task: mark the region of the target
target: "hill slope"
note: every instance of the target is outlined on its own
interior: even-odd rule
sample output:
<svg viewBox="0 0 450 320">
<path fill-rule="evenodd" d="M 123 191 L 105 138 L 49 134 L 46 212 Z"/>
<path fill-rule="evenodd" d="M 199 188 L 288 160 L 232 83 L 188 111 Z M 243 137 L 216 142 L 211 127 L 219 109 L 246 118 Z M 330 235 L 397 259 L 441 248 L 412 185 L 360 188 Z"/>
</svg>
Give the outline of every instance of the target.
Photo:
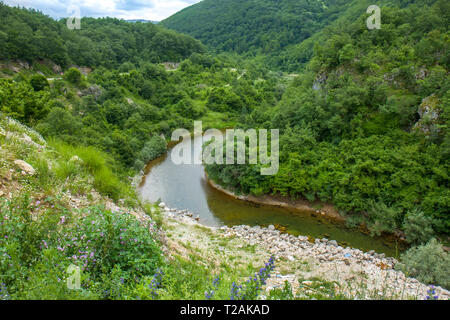
<svg viewBox="0 0 450 320">
<path fill-rule="evenodd" d="M 188 34 L 201 41 L 213 50 L 232 52 L 249 56 L 257 56 L 272 68 L 288 71 L 296 71 L 311 59 L 314 45 L 313 41 L 301 43 L 308 39 L 314 38 L 314 42 L 320 42 L 331 35 L 323 29 L 333 24 L 347 25 L 366 12 L 367 9 L 374 1 L 358 0 L 251 0 L 244 1 L 236 0 L 205 0 L 179 12 L 163 21 L 159 25 L 184 33 Z M 383 0 L 377 2 L 377 6 L 405 7 L 414 3 L 426 6 L 435 1 L 421 0 Z"/>
<path fill-rule="evenodd" d="M 298 44 L 340 17 L 347 10 L 356 6 L 364 11 L 364 1 L 325 0 L 321 1 L 299 0 L 285 0 L 281 1 L 269 0 L 251 0 L 247 1 L 231 0 L 206 0 L 183 10 L 161 22 L 162 26 L 188 34 L 200 40 L 211 48 L 221 51 L 226 51 L 252 55 L 259 54 L 267 55 L 274 58 L 293 44 Z M 271 64 L 287 67 L 288 63 L 275 59 Z"/>
<path fill-rule="evenodd" d="M 195 52 L 203 52 L 204 48 L 199 42 L 187 36 L 161 28 L 151 23 L 130 23 L 124 20 L 109 18 L 100 19 L 82 18 L 80 30 L 69 30 L 66 26 L 66 20 L 56 21 L 45 15 L 36 11 L 10 7 L 0 3 L 0 60 L 20 59 L 30 62 L 40 59 L 49 59 L 63 67 L 72 64 L 94 67 L 103 66 L 110 68 L 115 67 L 125 62 L 138 62 L 142 60 L 149 62 L 180 61 L 188 57 Z"/>
</svg>

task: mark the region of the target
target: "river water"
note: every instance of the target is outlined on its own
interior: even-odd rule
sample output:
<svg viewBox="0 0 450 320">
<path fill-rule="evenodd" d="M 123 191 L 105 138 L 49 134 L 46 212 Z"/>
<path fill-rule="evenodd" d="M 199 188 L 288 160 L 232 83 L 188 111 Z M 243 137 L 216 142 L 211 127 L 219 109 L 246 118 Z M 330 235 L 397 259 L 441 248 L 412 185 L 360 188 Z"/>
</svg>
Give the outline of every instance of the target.
<svg viewBox="0 0 450 320">
<path fill-rule="evenodd" d="M 171 208 L 186 209 L 200 216 L 200 222 L 208 226 L 258 225 L 262 226 L 275 225 L 283 226 L 289 234 L 297 235 L 304 235 L 316 238 L 326 238 L 338 241 L 341 245 L 354 247 L 366 251 L 373 250 L 377 252 L 396 257 L 398 253 L 397 244 L 380 237 L 372 237 L 356 229 L 346 227 L 343 223 L 331 221 L 325 217 L 315 215 L 311 212 L 261 205 L 235 199 L 226 195 L 210 186 L 206 179 L 203 165 L 190 164 L 175 165 L 170 156 L 175 149 L 171 149 L 166 155 L 151 162 L 147 169 L 147 173 L 138 189 L 142 199 L 154 202 L 161 201 Z M 201 149 L 201 137 L 191 140 L 198 143 L 191 143 L 188 139 L 184 139 L 178 146 L 187 147 L 191 144 L 192 156 Z"/>
</svg>

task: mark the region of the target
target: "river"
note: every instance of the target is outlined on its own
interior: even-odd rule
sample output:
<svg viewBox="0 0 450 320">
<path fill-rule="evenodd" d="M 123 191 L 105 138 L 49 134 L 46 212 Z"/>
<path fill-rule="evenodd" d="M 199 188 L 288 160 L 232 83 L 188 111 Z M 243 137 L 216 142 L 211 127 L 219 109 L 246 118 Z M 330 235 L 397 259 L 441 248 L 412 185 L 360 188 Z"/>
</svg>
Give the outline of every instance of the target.
<svg viewBox="0 0 450 320">
<path fill-rule="evenodd" d="M 151 162 L 147 168 L 147 172 L 142 181 L 138 190 L 142 199 L 154 202 L 161 201 L 171 208 L 186 209 L 200 216 L 200 222 L 209 226 L 258 225 L 262 226 L 275 225 L 283 226 L 289 234 L 297 235 L 304 235 L 316 238 L 321 238 L 325 237 L 331 240 L 335 240 L 342 245 L 356 248 L 366 251 L 374 250 L 378 253 L 384 253 L 389 256 L 397 257 L 398 251 L 396 243 L 381 237 L 372 237 L 356 229 L 346 227 L 343 223 L 334 221 L 309 211 L 300 211 L 271 206 L 260 205 L 235 199 L 211 187 L 206 179 L 203 165 L 187 164 L 177 165 L 172 162 L 171 155 L 174 149 L 170 149 L 166 155 Z M 200 144 L 191 143 L 192 154 L 197 153 Z M 183 140 L 182 144 L 188 148 L 189 140 Z"/>
</svg>

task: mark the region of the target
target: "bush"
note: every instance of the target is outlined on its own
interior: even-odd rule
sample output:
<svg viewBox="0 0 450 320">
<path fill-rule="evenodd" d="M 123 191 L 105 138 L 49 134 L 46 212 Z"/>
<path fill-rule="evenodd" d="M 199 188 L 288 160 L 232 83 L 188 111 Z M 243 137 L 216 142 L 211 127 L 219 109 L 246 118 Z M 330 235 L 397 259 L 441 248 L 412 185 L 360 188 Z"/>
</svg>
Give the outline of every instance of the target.
<svg viewBox="0 0 450 320">
<path fill-rule="evenodd" d="M 149 161 L 153 160 L 158 157 L 165 153 L 167 149 L 167 143 L 162 137 L 155 135 L 147 142 L 142 150 L 138 156 L 138 158 L 135 163 L 135 168 L 140 171 Z"/>
<path fill-rule="evenodd" d="M 405 217 L 403 224 L 403 229 L 406 235 L 407 240 L 409 243 L 418 244 L 427 243 L 433 236 L 432 219 L 424 215 L 424 213 L 417 209 L 408 213 Z"/>
<path fill-rule="evenodd" d="M 442 246 L 436 239 L 432 239 L 426 244 L 411 248 L 402 255 L 401 258 L 402 264 L 398 267 L 403 271 L 410 276 L 414 277 L 423 283 L 438 285 L 448 289 L 450 288 L 450 274 L 448 271 L 448 267 L 450 264 L 450 255 L 446 252 L 444 250 Z"/>
<path fill-rule="evenodd" d="M 380 235 L 381 233 L 386 232 L 391 233 L 395 231 L 397 227 L 397 221 L 399 214 L 398 209 L 391 207 L 389 207 L 383 203 L 374 203 L 372 207 L 369 212 L 370 221 L 368 227 L 372 234 Z"/>
<path fill-rule="evenodd" d="M 80 85 L 83 79 L 83 76 L 81 72 L 76 68 L 71 68 L 65 72 L 64 77 L 67 81 L 75 85 Z"/>
<path fill-rule="evenodd" d="M 94 179 L 94 187 L 102 194 L 111 197 L 114 201 L 125 196 L 132 196 L 129 185 L 122 182 L 113 171 L 115 163 L 108 155 L 91 146 L 86 147 L 82 146 L 73 146 L 57 140 L 50 140 L 49 144 L 59 152 L 62 156 L 63 160 L 58 162 L 58 166 L 54 169 L 58 178 L 63 179 L 74 176 L 81 173 L 92 175 Z M 82 160 L 79 165 L 71 160 L 75 155 Z"/>
<path fill-rule="evenodd" d="M 33 76 L 32 77 L 30 80 L 30 84 L 33 88 L 35 91 L 39 91 L 43 90 L 47 87 L 49 87 L 49 84 L 45 76 L 44 76 L 40 74 L 37 74 Z"/>
<path fill-rule="evenodd" d="M 69 211 L 50 198 L 36 202 L 30 202 L 29 194 L 10 200 L 0 199 L 0 242 L 0 298 L 25 299 L 80 299 L 125 298 L 125 292 L 142 280 L 153 275 L 162 264 L 162 255 L 158 244 L 154 239 L 155 224 L 151 221 L 143 223 L 126 212 L 111 212 L 101 207 L 92 207 L 78 211 Z M 81 268 L 81 290 L 69 290 L 66 285 L 67 268 L 70 264 Z M 36 210 L 41 212 L 36 215 Z"/>
</svg>

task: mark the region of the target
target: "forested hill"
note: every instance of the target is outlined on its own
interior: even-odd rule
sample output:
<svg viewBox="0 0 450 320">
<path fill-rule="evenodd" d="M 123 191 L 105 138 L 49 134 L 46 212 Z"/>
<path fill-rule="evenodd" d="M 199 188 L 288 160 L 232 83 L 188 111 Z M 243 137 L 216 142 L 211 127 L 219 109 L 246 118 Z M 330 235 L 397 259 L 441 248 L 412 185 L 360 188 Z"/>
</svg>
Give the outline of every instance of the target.
<svg viewBox="0 0 450 320">
<path fill-rule="evenodd" d="M 168 61 L 180 61 L 188 57 L 195 52 L 204 52 L 204 47 L 200 42 L 184 35 L 158 27 L 151 23 L 130 23 L 126 21 L 112 18 L 97 19 L 89 18 L 82 18 L 80 30 L 68 30 L 65 20 L 56 21 L 47 16 L 36 11 L 9 7 L 0 2 L 0 60 L 8 60 L 21 59 L 29 62 L 40 59 L 49 59 L 63 67 L 72 64 L 92 67 L 101 66 L 109 68 L 116 67 L 125 62 L 138 62 L 142 60 L 154 63 Z"/>
<path fill-rule="evenodd" d="M 160 24 L 166 27 L 191 35 L 205 44 L 214 49 L 239 53 L 260 54 L 276 57 L 290 45 L 297 44 L 310 37 L 319 30 L 338 18 L 340 14 L 348 8 L 365 1 L 331 0 L 249 0 L 245 1 L 239 0 L 205 0 L 183 10 L 163 21 Z M 278 60 L 278 64 L 284 64 Z"/>
<path fill-rule="evenodd" d="M 403 7 L 416 3 L 428 5 L 434 1 L 424 0 L 383 0 L 374 2 L 369 0 L 226 0 L 205 0 L 179 12 L 160 23 L 164 27 L 188 34 L 201 41 L 213 50 L 232 52 L 249 56 L 256 56 L 273 69 L 281 69 L 287 71 L 297 71 L 307 63 L 312 56 L 314 43 L 326 39 L 330 34 L 326 32 L 320 32 L 335 22 L 344 25 L 351 23 L 366 12 L 367 8 L 372 4 L 376 4 L 380 6 Z M 314 41 L 302 42 L 314 36 Z"/>
</svg>

